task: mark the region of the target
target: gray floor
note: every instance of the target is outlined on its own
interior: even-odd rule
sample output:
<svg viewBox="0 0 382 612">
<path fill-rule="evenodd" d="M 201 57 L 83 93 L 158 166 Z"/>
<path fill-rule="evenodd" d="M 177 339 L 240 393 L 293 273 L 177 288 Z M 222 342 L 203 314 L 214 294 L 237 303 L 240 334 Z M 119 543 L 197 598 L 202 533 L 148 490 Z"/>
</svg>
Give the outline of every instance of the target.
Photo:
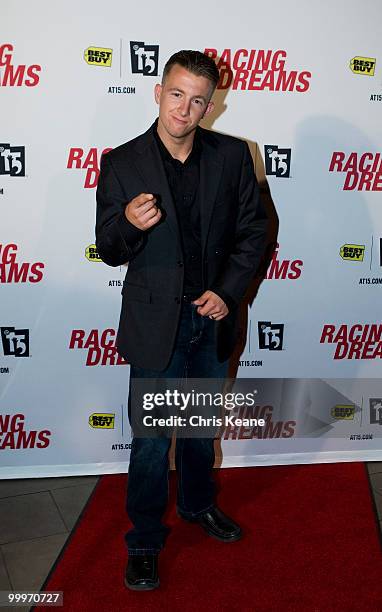
<svg viewBox="0 0 382 612">
<path fill-rule="evenodd" d="M 97 482 L 97 476 L 79 477 L 5 480 L 0 481 L 0 591 L 39 591 L 53 564 L 66 541 Z M 28 607 L 8 608 L 1 607 L 0 610 L 28 610 Z"/>
<path fill-rule="evenodd" d="M 88 477 L 78 477 L 6 480 L 0 481 L 0 591 L 38 591 L 71 532 L 99 477 L 90 476 Z M 368 466 L 380 527 L 382 532 L 382 463 L 372 462 Z"/>
</svg>

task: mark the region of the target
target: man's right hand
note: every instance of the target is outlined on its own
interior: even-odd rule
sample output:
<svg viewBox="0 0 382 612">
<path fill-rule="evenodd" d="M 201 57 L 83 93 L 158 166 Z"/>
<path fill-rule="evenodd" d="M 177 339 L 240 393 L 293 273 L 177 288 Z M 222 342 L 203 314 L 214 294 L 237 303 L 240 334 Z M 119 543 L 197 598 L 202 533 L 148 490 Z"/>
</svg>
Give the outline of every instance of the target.
<svg viewBox="0 0 382 612">
<path fill-rule="evenodd" d="M 139 229 L 142 230 L 146 230 L 158 223 L 160 221 L 162 214 L 160 210 L 156 205 L 156 199 L 153 194 L 141 193 L 141 194 L 132 199 L 127 205 L 125 209 L 125 215 L 129 222 Z"/>
</svg>

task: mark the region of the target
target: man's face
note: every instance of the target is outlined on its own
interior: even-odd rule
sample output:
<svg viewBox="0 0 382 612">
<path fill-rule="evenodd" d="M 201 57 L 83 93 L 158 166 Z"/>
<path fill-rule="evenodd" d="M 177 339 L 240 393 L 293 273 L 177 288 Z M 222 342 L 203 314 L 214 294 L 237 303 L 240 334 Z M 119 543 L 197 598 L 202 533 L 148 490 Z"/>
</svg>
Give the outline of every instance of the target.
<svg viewBox="0 0 382 612">
<path fill-rule="evenodd" d="M 155 87 L 155 99 L 159 106 L 159 121 L 163 129 L 173 138 L 183 138 L 195 130 L 203 116 L 211 112 L 214 106 L 213 102 L 210 102 L 210 98 L 213 92 L 213 84 L 205 77 L 195 75 L 176 63 L 171 69 L 162 86 L 158 83 Z"/>
</svg>

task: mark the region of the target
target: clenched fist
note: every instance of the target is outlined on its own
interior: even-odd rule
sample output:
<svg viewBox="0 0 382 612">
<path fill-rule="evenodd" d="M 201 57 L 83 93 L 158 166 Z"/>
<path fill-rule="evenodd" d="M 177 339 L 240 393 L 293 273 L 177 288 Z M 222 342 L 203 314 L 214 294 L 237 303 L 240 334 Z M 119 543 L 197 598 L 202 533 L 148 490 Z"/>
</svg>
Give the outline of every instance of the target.
<svg viewBox="0 0 382 612">
<path fill-rule="evenodd" d="M 162 214 L 158 207 L 156 205 L 156 199 L 153 194 L 141 193 L 141 194 L 132 199 L 127 205 L 125 209 L 125 215 L 129 222 L 139 229 L 142 230 L 146 230 L 158 223 L 161 218 Z"/>
</svg>

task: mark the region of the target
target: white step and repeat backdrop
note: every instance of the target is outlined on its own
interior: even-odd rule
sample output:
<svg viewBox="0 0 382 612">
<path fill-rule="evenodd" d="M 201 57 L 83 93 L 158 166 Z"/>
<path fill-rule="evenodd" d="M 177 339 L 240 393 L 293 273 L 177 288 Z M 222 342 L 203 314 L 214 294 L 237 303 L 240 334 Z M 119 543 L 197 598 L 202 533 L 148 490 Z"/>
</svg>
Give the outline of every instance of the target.
<svg viewBox="0 0 382 612">
<path fill-rule="evenodd" d="M 258 406 L 237 409 L 236 416 L 265 417 L 266 427 L 229 426 L 222 439 L 223 466 L 382 459 L 382 298 L 382 42 L 379 29 L 382 13 L 379 0 L 304 2 L 204 2 L 196 0 L 190 5 L 150 0 L 140 3 L 118 0 L 86 2 L 37 0 L 19 3 L 1 2 L 0 51 L 1 130 L 0 135 L 0 476 L 4 478 L 118 472 L 127 470 L 131 439 L 126 410 L 129 366 L 116 356 L 115 340 L 125 268 L 110 268 L 98 260 L 94 245 L 95 193 L 101 154 L 145 131 L 158 114 L 152 93 L 167 58 L 181 48 L 198 48 L 215 58 L 221 71 L 213 129 L 246 139 L 254 150 L 259 179 L 264 171 L 280 223 L 277 248 L 255 302 L 249 307 L 246 346 L 240 358 L 239 378 L 256 378 Z"/>
</svg>

